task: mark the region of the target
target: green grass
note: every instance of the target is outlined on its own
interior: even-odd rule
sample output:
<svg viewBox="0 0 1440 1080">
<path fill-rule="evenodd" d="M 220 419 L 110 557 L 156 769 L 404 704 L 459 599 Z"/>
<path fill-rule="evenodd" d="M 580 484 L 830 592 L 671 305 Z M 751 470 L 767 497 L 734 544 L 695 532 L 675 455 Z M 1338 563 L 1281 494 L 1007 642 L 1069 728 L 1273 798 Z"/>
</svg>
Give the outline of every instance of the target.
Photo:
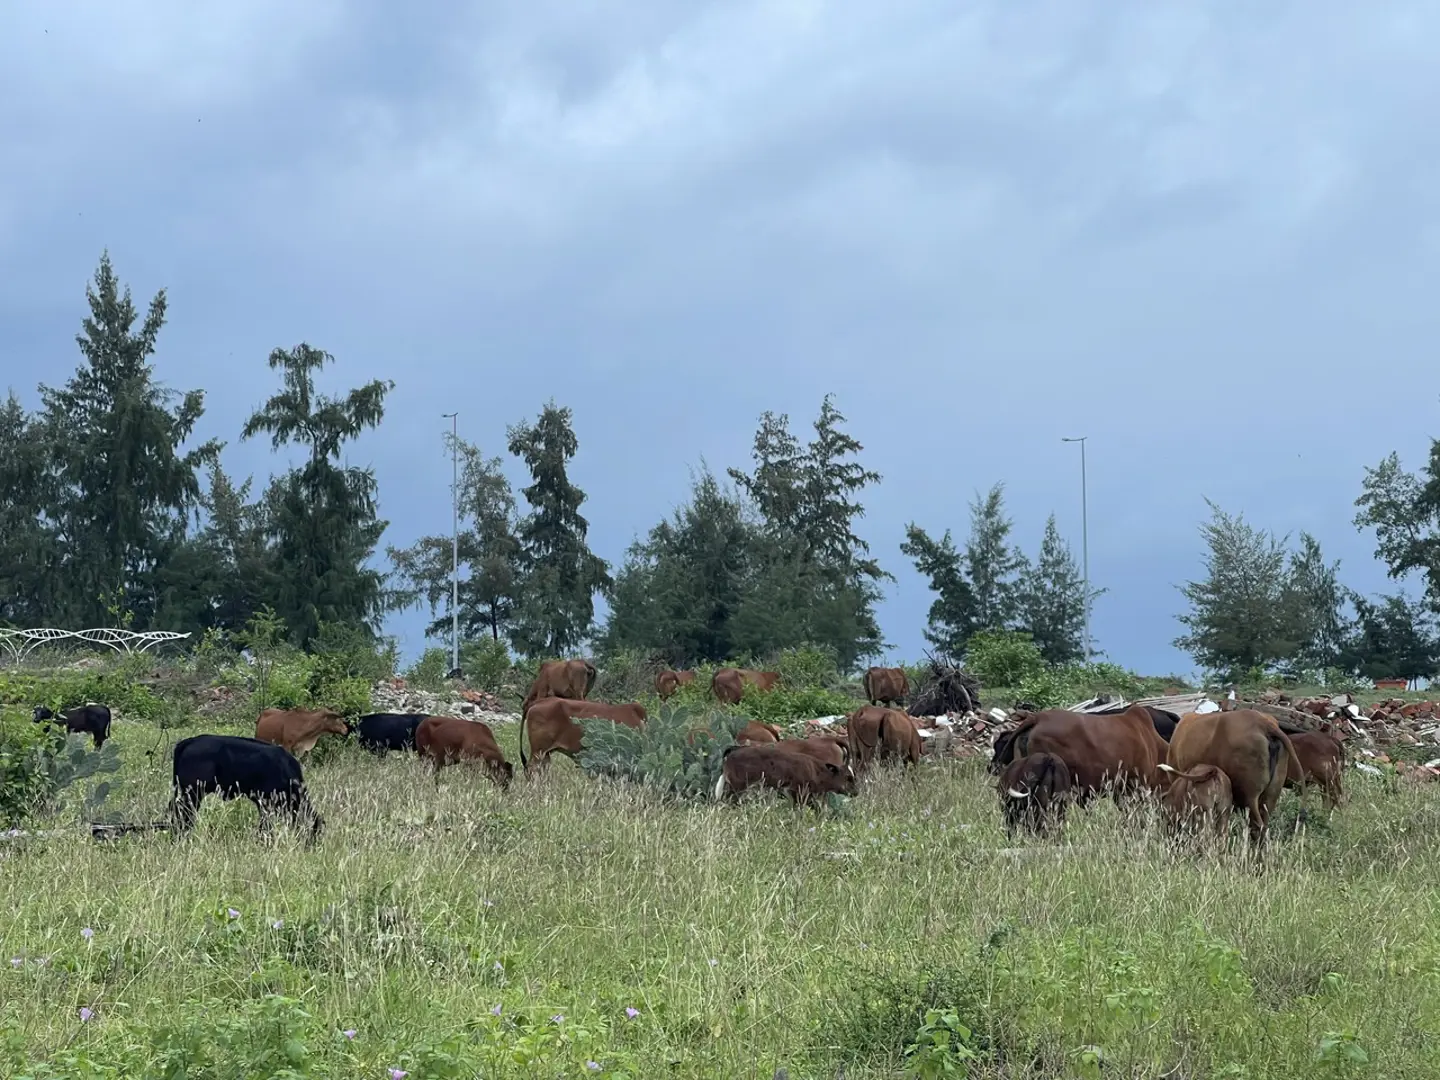
<svg viewBox="0 0 1440 1080">
<path fill-rule="evenodd" d="M 860 1078 L 906 1076 L 903 1053 L 931 1007 L 950 1008 L 973 1031 L 971 1077 L 1431 1077 L 1440 1066 L 1440 792 L 1347 774 L 1350 803 L 1331 818 L 1307 810 L 1307 831 L 1277 838 L 1261 873 L 1236 852 L 1174 853 L 1143 814 L 1124 818 L 1108 803 L 1074 816 L 1063 842 L 1007 841 L 983 764 L 926 764 L 912 775 L 880 774 L 839 813 L 798 812 L 781 802 L 675 805 L 632 787 L 590 780 L 561 760 L 541 783 L 517 782 L 503 795 L 477 772 L 455 767 L 434 783 L 415 759 L 372 760 L 348 746 L 325 750 L 307 773 L 327 831 L 311 852 L 285 833 L 260 840 L 250 804 L 207 801 L 194 838 L 132 837 L 101 845 L 82 837 L 27 842 L 0 862 L 0 1076 L 381 1078 L 405 1068 L 412 1078 L 517 1076 L 743 1077 Z M 139 821 L 164 813 L 172 734 L 129 723 L 116 732 L 126 763 L 107 808 Z M 515 726 L 498 732 L 513 759 Z"/>
</svg>

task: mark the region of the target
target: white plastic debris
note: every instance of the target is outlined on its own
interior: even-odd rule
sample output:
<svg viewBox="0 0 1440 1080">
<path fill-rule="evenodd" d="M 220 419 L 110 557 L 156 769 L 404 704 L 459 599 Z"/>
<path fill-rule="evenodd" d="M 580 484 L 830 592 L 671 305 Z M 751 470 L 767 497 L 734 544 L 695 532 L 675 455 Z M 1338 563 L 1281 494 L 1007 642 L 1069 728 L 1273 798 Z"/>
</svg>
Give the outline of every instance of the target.
<svg viewBox="0 0 1440 1080">
<path fill-rule="evenodd" d="M 1219 705 L 1215 702 L 1207 698 L 1201 702 L 1195 707 L 1194 712 L 1198 714 L 1203 714 L 1221 711 Z M 1231 698 L 1233 701 L 1233 692 Z"/>
<path fill-rule="evenodd" d="M 1383 776 L 1383 771 L 1377 767 L 1364 762 L 1354 762 L 1356 768 L 1370 775 L 1377 776 Z"/>
</svg>

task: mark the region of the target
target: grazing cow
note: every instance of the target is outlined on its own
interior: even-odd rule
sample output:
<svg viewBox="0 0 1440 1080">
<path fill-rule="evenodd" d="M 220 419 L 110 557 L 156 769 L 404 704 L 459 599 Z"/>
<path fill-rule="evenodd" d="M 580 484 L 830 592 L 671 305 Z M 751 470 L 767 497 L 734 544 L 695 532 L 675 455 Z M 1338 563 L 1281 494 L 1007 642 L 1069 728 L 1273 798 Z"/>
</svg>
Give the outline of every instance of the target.
<svg viewBox="0 0 1440 1080">
<path fill-rule="evenodd" d="M 566 661 L 556 660 L 542 662 L 536 677 L 522 704 L 522 717 L 536 701 L 548 698 L 561 698 L 573 700 L 585 700 L 593 686 L 598 673 L 591 661 L 575 659 Z"/>
<path fill-rule="evenodd" d="M 1110 785 L 1118 803 L 1129 792 L 1146 789 L 1154 790 L 1163 786 L 1159 764 L 1166 760 L 1167 744 L 1156 731 L 1149 713 L 1143 707 L 1134 706 L 1118 714 L 1081 714 L 1059 709 L 1027 713 L 1014 730 L 996 740 L 990 771 L 1000 773 L 1015 760 L 1036 753 L 1051 753 L 1062 759 L 1071 771 L 1076 802 L 1083 804 Z"/>
<path fill-rule="evenodd" d="M 801 740 L 787 740 L 773 745 L 727 747 L 723 754 L 721 775 L 714 790 L 717 800 L 726 796 L 736 798 L 750 787 L 765 787 L 784 791 L 797 804 L 810 804 L 832 793 L 853 796 L 856 790 L 853 772 L 847 767 L 839 767 L 788 747 L 787 743 Z"/>
<path fill-rule="evenodd" d="M 909 689 L 908 679 L 903 667 L 888 668 L 872 666 L 864 673 L 863 684 L 867 700 L 872 705 L 884 704 L 888 706 L 903 704 Z"/>
<path fill-rule="evenodd" d="M 60 719 L 68 734 L 91 734 L 94 748 L 98 750 L 109 737 L 112 717 L 110 709 L 106 706 L 93 703 L 89 703 L 62 712 Z M 34 709 L 32 720 L 37 723 L 47 721 L 57 720 L 55 714 L 46 706 L 38 706 Z"/>
<path fill-rule="evenodd" d="M 656 674 L 655 685 L 656 692 L 662 701 L 667 700 L 677 692 L 680 687 L 693 684 L 696 672 L 667 669 Z"/>
<path fill-rule="evenodd" d="M 1167 763 L 1177 771 L 1186 772 L 1200 765 L 1214 765 L 1229 775 L 1234 806 L 1248 811 L 1250 835 L 1258 850 L 1264 843 L 1270 817 L 1282 791 L 1287 774 L 1304 775 L 1291 741 L 1271 716 L 1255 710 L 1241 709 L 1215 713 L 1183 715 L 1169 746 Z"/>
<path fill-rule="evenodd" d="M 615 705 L 576 699 L 548 698 L 534 703 L 522 718 L 520 734 L 520 752 L 522 764 L 528 776 L 537 768 L 547 764 L 551 752 L 558 751 L 572 757 L 582 749 L 583 728 L 573 721 L 583 718 L 607 719 L 637 729 L 643 727 L 647 717 L 646 709 L 635 703 Z"/>
<path fill-rule="evenodd" d="M 851 770 L 849 746 L 846 739 L 828 735 L 814 735 L 804 738 L 782 740 L 781 745 L 789 751 L 809 755 L 824 764 L 833 764 L 844 770 Z"/>
<path fill-rule="evenodd" d="M 449 764 L 479 759 L 502 790 L 508 786 L 513 776 L 513 765 L 505 760 L 491 729 L 486 724 L 453 717 L 432 715 L 424 718 L 415 731 L 414 739 L 417 752 L 432 762 L 437 779 L 440 769 Z"/>
<path fill-rule="evenodd" d="M 311 750 L 322 734 L 329 733 L 345 736 L 349 735 L 352 729 L 339 713 L 329 708 L 315 710 L 265 709 L 256 721 L 255 739 L 281 746 L 300 758 Z"/>
<path fill-rule="evenodd" d="M 1227 773 L 1213 765 L 1201 765 L 1185 772 L 1180 772 L 1167 763 L 1159 767 L 1172 776 L 1171 784 L 1160 798 L 1171 833 L 1201 827 L 1208 821 L 1222 838 L 1228 834 L 1229 821 L 1234 810 L 1234 799 L 1231 781 Z"/>
<path fill-rule="evenodd" d="M 717 700 L 727 704 L 737 704 L 742 700 L 745 684 L 752 684 L 761 692 L 767 692 L 775 688 L 780 678 L 780 673 L 736 668 L 720 668 L 712 676 L 712 693 Z"/>
<path fill-rule="evenodd" d="M 382 757 L 389 751 L 414 751 L 416 747 L 416 729 L 425 718 L 426 714 L 405 714 L 380 713 L 361 716 L 355 724 L 355 731 L 362 747 Z"/>
<path fill-rule="evenodd" d="M 863 773 L 877 756 L 881 759 L 892 757 L 916 763 L 920 756 L 920 740 L 913 720 L 903 711 L 876 706 L 863 706 L 845 717 L 850 753 L 858 773 Z"/>
<path fill-rule="evenodd" d="M 1298 776 L 1287 768 L 1285 787 L 1303 787 L 1314 782 L 1321 787 L 1325 804 L 1332 810 L 1343 802 L 1342 777 L 1345 758 L 1343 743 L 1329 731 L 1323 728 L 1316 731 L 1306 731 L 1288 736 L 1302 771 Z"/>
<path fill-rule="evenodd" d="M 747 744 L 766 744 L 780 741 L 782 736 L 779 727 L 751 719 L 735 736 L 735 742 L 742 745 Z"/>
<path fill-rule="evenodd" d="M 1063 826 L 1066 808 L 1072 786 L 1071 772 L 1063 760 L 1053 754 L 1036 753 L 1012 762 L 1005 770 L 997 786 L 1007 831 L 1012 837 L 1017 826 L 1023 826 L 1038 835 L 1045 835 L 1052 820 L 1057 827 Z"/>
<path fill-rule="evenodd" d="M 269 829 L 271 815 L 278 810 L 298 828 L 304 820 L 309 822 L 309 842 L 314 843 L 324 823 L 308 799 L 300 763 L 287 749 L 260 740 L 237 736 L 206 734 L 185 738 L 175 745 L 173 756 L 173 817 L 178 832 L 192 829 L 201 802 L 206 794 L 217 793 L 226 801 L 240 796 L 251 800 L 259 809 L 262 832 Z"/>
</svg>

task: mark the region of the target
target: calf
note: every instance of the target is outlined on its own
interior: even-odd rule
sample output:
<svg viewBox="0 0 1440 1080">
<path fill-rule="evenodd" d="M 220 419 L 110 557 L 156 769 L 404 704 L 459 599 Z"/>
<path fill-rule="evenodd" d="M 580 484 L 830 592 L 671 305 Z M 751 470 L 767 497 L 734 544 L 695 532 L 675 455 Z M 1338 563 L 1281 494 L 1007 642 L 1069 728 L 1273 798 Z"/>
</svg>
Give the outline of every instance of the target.
<svg viewBox="0 0 1440 1080">
<path fill-rule="evenodd" d="M 355 731 L 362 747 L 382 757 L 389 751 L 414 751 L 416 747 L 416 731 L 421 722 L 426 718 L 426 714 L 400 714 L 380 713 L 361 716 L 356 723 Z"/>
<path fill-rule="evenodd" d="M 1231 780 L 1226 772 L 1214 765 L 1200 765 L 1186 772 L 1181 772 L 1166 763 L 1158 767 L 1173 778 L 1169 787 L 1160 798 L 1171 833 L 1203 826 L 1207 820 L 1221 837 L 1227 836 L 1230 817 L 1234 809 L 1234 798 Z"/>
<path fill-rule="evenodd" d="M 513 776 L 513 765 L 505 760 L 490 728 L 486 724 L 447 716 L 429 716 L 424 718 L 415 730 L 414 741 L 418 753 L 432 762 L 438 780 L 439 770 L 446 765 L 462 761 L 481 761 L 502 790 L 508 786 Z"/>
<path fill-rule="evenodd" d="M 109 737 L 112 718 L 110 708 L 92 702 L 64 711 L 59 719 L 69 734 L 90 734 L 93 739 L 93 746 L 98 750 Z M 57 719 L 54 713 L 48 708 L 42 705 L 34 709 L 32 721 L 38 723 Z"/>
<path fill-rule="evenodd" d="M 1012 837 L 1017 826 L 1022 826 L 1038 835 L 1047 834 L 1051 820 L 1058 828 L 1063 825 L 1072 786 L 1071 771 L 1062 759 L 1050 753 L 1035 753 L 1013 762 L 1005 770 L 997 786 L 1007 831 Z"/>
<path fill-rule="evenodd" d="M 1300 767 L 1300 776 L 1295 775 L 1293 767 L 1287 767 L 1285 787 L 1300 787 L 1302 791 L 1310 783 L 1319 784 L 1326 806 L 1332 810 L 1344 800 L 1341 779 L 1344 766 L 1344 747 L 1342 742 L 1326 729 L 1316 731 L 1307 731 L 1291 735 L 1290 740 Z"/>
<path fill-rule="evenodd" d="M 797 805 L 814 803 L 833 793 L 854 796 L 856 788 L 853 772 L 830 763 L 822 763 L 811 756 L 786 747 L 787 741 L 771 745 L 727 747 L 723 754 L 721 774 L 713 791 L 717 799 L 729 796 L 734 799 L 751 787 L 771 788 L 785 792 Z"/>
<path fill-rule="evenodd" d="M 173 755 L 173 816 L 177 831 L 185 832 L 192 828 L 204 795 L 217 792 L 225 801 L 242 796 L 253 802 L 259 811 L 262 830 L 268 830 L 272 813 L 279 811 L 298 828 L 305 820 L 310 824 L 308 840 L 313 844 L 324 824 L 307 797 L 300 762 L 284 748 L 260 740 L 236 736 L 208 734 L 185 738 L 176 744 Z"/>
<path fill-rule="evenodd" d="M 255 737 L 259 740 L 281 746 L 298 757 L 309 752 L 322 734 L 331 733 L 343 736 L 350 734 L 351 728 L 336 711 L 326 708 L 315 710 L 292 710 L 268 709 L 262 712 L 257 720 Z"/>
</svg>

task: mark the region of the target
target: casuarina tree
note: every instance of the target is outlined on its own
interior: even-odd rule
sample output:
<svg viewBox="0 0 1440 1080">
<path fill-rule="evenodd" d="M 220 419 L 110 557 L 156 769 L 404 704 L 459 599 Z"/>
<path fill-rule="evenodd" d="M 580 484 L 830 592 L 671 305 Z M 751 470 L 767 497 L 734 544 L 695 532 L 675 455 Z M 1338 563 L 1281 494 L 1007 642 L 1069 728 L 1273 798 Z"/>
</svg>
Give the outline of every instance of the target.
<svg viewBox="0 0 1440 1080">
<path fill-rule="evenodd" d="M 314 378 L 334 357 L 303 342 L 292 349 L 276 349 L 269 355 L 269 367 L 281 374 L 281 389 L 247 420 L 241 436 L 246 439 L 268 432 L 274 450 L 293 443 L 306 449 L 305 462 L 273 480 L 267 495 L 269 523 L 275 545 L 275 607 L 297 644 L 307 646 L 317 638 L 322 623 L 372 629 L 383 608 L 383 575 L 367 564 L 388 523 L 378 518 L 374 470 L 341 464 L 343 449 L 367 430 L 378 426 L 384 414 L 384 399 L 394 383 L 377 379 L 338 398 L 317 392 Z"/>
<path fill-rule="evenodd" d="M 515 425 L 508 430 L 510 452 L 524 461 L 533 481 L 521 491 L 531 509 L 520 521 L 518 531 L 516 606 L 510 634 L 515 649 L 528 657 L 558 657 L 570 652 L 588 637 L 594 621 L 595 593 L 612 585 L 607 564 L 592 553 L 587 545 L 588 521 L 579 511 L 587 496 L 569 480 L 567 466 L 578 450 L 570 409 L 558 407 L 552 401 L 546 405 L 533 425 Z"/>
<path fill-rule="evenodd" d="M 183 537 L 188 519 L 201 500 L 197 469 L 218 454 L 219 444 L 212 441 L 184 450 L 205 407 L 202 390 L 179 394 L 156 381 L 151 361 L 166 314 L 166 293 L 158 291 L 141 320 L 128 288 L 122 288 L 106 252 L 87 291 L 89 313 L 76 340 L 85 361 L 62 388 L 41 387 L 44 441 L 51 450 L 48 517 L 64 555 L 56 573 L 65 593 L 51 619 L 73 625 L 95 625 L 124 616 L 146 626 L 156 605 L 154 572 Z"/>
</svg>

